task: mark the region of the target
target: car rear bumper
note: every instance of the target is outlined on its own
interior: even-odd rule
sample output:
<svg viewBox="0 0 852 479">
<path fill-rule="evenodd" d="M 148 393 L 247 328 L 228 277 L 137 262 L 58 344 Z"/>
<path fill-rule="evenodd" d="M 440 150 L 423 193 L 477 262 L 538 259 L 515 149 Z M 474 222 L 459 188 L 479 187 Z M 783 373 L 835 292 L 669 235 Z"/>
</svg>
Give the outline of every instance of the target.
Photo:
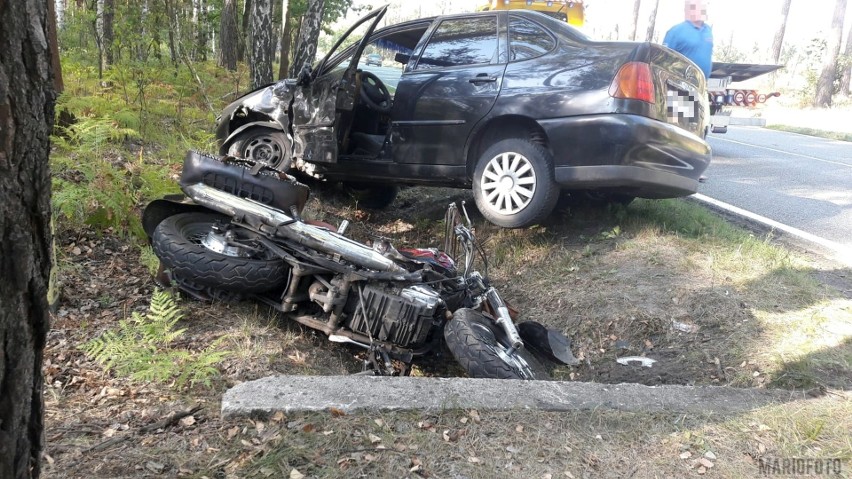
<svg viewBox="0 0 852 479">
<path fill-rule="evenodd" d="M 701 138 L 678 127 L 637 115 L 609 114 L 544 120 L 539 121 L 547 135 L 555 159 L 555 179 L 564 189 L 610 189 L 637 197 L 660 198 L 687 196 L 697 191 L 699 179 L 709 164 L 711 157 L 711 147 Z"/>
</svg>

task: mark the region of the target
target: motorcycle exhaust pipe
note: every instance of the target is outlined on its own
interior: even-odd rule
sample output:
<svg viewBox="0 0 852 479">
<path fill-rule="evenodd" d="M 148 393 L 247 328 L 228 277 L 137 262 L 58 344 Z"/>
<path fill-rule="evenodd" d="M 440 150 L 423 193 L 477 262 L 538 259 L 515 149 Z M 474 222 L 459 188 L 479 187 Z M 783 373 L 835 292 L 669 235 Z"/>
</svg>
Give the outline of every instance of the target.
<svg viewBox="0 0 852 479">
<path fill-rule="evenodd" d="M 405 269 L 368 247 L 343 236 L 335 232 L 298 221 L 282 211 L 251 200 L 239 197 L 200 183 L 182 186 L 183 191 L 196 203 L 234 218 L 244 216 L 251 216 L 276 229 L 276 234 L 312 249 L 339 257 L 358 266 L 378 271 L 401 273 L 408 273 Z"/>
</svg>

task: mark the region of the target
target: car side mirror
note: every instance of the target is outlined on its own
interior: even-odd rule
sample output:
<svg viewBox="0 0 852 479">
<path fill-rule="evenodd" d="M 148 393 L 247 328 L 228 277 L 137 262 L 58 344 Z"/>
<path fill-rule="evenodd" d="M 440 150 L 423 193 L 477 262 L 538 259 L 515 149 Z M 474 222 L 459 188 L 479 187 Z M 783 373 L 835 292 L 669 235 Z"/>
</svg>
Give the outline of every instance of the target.
<svg viewBox="0 0 852 479">
<path fill-rule="evenodd" d="M 404 65 L 407 65 L 410 60 L 411 56 L 412 55 L 397 52 L 394 57 L 395 61 Z"/>
<path fill-rule="evenodd" d="M 302 67 L 299 72 L 296 79 L 297 85 L 302 86 L 307 86 L 310 82 L 312 70 L 310 63 L 306 62 Z"/>
</svg>

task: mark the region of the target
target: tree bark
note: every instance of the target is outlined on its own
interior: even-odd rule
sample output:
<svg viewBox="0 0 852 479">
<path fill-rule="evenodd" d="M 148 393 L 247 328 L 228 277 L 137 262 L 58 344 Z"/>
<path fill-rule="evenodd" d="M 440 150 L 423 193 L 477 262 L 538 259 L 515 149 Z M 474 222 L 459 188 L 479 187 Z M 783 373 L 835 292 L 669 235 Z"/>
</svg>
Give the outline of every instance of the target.
<svg viewBox="0 0 852 479">
<path fill-rule="evenodd" d="M 177 13 L 171 0 L 165 0 L 164 2 L 169 25 L 168 32 L 168 42 L 170 54 L 170 58 L 176 71 L 180 62 L 180 49 Z"/>
<path fill-rule="evenodd" d="M 272 7 L 271 0 L 252 0 L 250 47 L 250 72 L 252 88 L 257 88 L 272 82 L 272 63 L 274 55 L 274 40 L 272 18 Z"/>
<path fill-rule="evenodd" d="M 782 49 L 791 2 L 793 0 L 784 0 L 781 13 L 781 22 L 773 40 L 772 53 L 772 61 L 776 64 L 779 62 Z"/>
<path fill-rule="evenodd" d="M 48 24 L 48 6 L 44 0 L 0 1 L 0 477 L 12 479 L 40 477 L 40 457 L 43 447 L 42 357 L 49 323 L 47 296 L 51 260 L 50 215 L 49 135 L 53 124 L 55 98 L 50 31 Z"/>
<path fill-rule="evenodd" d="M 238 61 L 245 61 L 248 56 L 250 55 L 248 51 L 251 37 L 250 24 L 252 5 L 252 0 L 245 0 L 242 18 L 241 19 L 241 23 L 240 40 L 238 54 Z"/>
<path fill-rule="evenodd" d="M 827 107 L 831 106 L 832 98 L 834 91 L 834 82 L 837 76 L 837 64 L 842 38 L 842 32 L 845 15 L 846 5 L 846 0 L 837 0 L 833 14 L 830 32 L 828 36 L 828 47 L 824 59 L 822 70 L 817 84 L 817 88 L 813 106 L 820 107 Z"/>
<path fill-rule="evenodd" d="M 100 35 L 102 42 L 102 55 L 101 59 L 102 63 L 101 68 L 104 70 L 114 63 L 113 47 L 114 33 L 114 0 L 102 0 L 102 11 L 98 12 L 101 23 L 101 28 Z"/>
<path fill-rule="evenodd" d="M 282 12 L 282 31 L 280 39 L 280 59 L 278 76 L 279 80 L 286 78 L 289 70 L 289 59 L 291 43 L 291 23 L 288 19 L 289 5 L 289 0 L 282 0 L 283 11 Z"/>
<path fill-rule="evenodd" d="M 308 0 L 308 5 L 307 10 L 302 20 L 297 48 L 292 67 L 291 68 L 291 76 L 295 77 L 298 71 L 301 70 L 306 63 L 312 63 L 315 59 L 317 48 L 317 43 L 321 29 L 324 6 L 324 0 Z"/>
<path fill-rule="evenodd" d="M 235 71 L 237 66 L 238 50 L 238 44 L 239 42 L 237 24 L 237 13 L 236 0 L 225 0 L 221 14 L 219 46 L 218 65 L 231 71 Z"/>
<path fill-rule="evenodd" d="M 655 26 L 657 15 L 658 8 L 659 4 L 659 0 L 655 0 L 653 8 L 649 18 L 649 24 L 647 32 L 645 41 L 649 42 L 653 41 L 655 30 Z"/>
<path fill-rule="evenodd" d="M 630 36 L 629 37 L 631 41 L 636 41 L 636 36 L 638 29 L 638 24 L 641 0 L 634 0 L 633 19 Z"/>
<path fill-rule="evenodd" d="M 198 5 L 199 8 L 198 13 L 198 20 L 196 34 L 197 35 L 196 39 L 198 54 L 198 59 L 201 61 L 207 61 L 208 41 L 208 21 L 207 2 L 204 0 L 199 0 Z"/>
<path fill-rule="evenodd" d="M 841 79 L 839 92 L 846 95 L 852 94 L 852 28 L 850 28 L 847 38 L 844 53 L 844 59 L 845 63 L 842 74 Z"/>
</svg>

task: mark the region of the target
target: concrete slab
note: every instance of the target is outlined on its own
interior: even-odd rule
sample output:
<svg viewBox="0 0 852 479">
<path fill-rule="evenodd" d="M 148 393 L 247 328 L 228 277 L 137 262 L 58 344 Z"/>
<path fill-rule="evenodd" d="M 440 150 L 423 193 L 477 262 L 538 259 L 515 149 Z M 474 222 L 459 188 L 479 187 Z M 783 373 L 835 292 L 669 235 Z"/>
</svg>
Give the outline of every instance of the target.
<svg viewBox="0 0 852 479">
<path fill-rule="evenodd" d="M 277 376 L 244 383 L 226 391 L 222 401 L 222 416 L 227 417 L 252 415 L 263 416 L 277 411 L 290 412 L 320 411 L 333 408 L 348 412 L 363 410 L 383 411 L 394 410 L 433 410 L 456 409 L 507 410 L 530 409 L 553 411 L 592 410 L 605 409 L 640 412 L 676 412 L 710 414 L 731 414 L 802 398 L 802 394 L 787 391 L 712 387 L 666 386 L 651 387 L 635 384 L 607 384 L 576 382 L 440 378 L 347 376 Z"/>
</svg>

